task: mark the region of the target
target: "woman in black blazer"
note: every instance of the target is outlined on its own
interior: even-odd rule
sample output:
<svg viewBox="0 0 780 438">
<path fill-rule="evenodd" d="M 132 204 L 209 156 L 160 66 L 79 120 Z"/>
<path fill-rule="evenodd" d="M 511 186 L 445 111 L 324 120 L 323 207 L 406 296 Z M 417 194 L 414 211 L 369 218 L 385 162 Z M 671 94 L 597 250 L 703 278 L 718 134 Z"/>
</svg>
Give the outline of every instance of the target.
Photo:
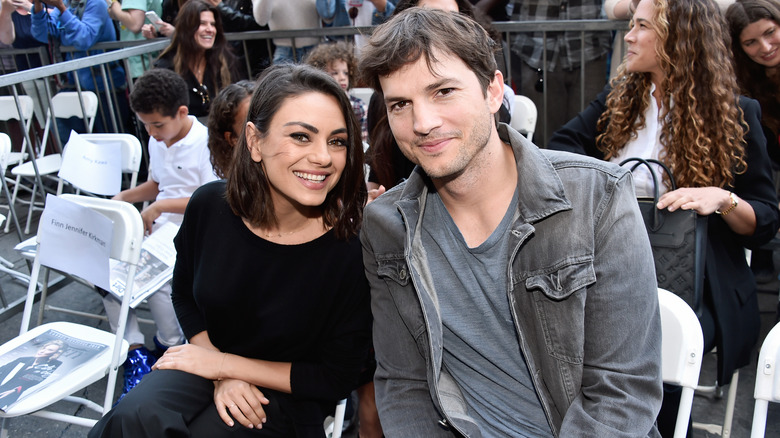
<svg viewBox="0 0 780 438">
<path fill-rule="evenodd" d="M 642 0 L 637 3 L 630 30 L 626 35 L 627 54 L 615 79 L 585 110 L 555 133 L 548 144 L 548 148 L 584 154 L 615 162 L 634 156 L 658 159 L 672 169 L 679 190 L 668 191 L 666 182 L 658 207 L 670 209 L 690 209 L 709 218 L 702 323 L 706 349 L 718 348 L 718 383 L 729 384 L 734 370 L 748 364 L 759 334 L 760 324 L 755 281 L 745 259 L 744 248 L 755 249 L 772 239 L 780 225 L 780 220 L 758 102 L 740 96 L 730 57 L 728 27 L 713 0 Z M 653 180 L 638 170 L 634 176 L 638 196 L 651 194 Z"/>
</svg>

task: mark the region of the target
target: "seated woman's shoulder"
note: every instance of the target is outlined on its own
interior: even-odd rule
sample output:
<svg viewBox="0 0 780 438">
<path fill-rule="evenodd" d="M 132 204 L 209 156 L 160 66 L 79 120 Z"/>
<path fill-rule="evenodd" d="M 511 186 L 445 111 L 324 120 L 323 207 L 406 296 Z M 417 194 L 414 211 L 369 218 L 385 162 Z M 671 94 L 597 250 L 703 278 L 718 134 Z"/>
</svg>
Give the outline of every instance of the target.
<svg viewBox="0 0 780 438">
<path fill-rule="evenodd" d="M 196 189 L 191 198 L 189 203 L 213 203 L 217 199 L 225 199 L 226 184 L 226 180 L 216 180 L 205 184 Z"/>
</svg>

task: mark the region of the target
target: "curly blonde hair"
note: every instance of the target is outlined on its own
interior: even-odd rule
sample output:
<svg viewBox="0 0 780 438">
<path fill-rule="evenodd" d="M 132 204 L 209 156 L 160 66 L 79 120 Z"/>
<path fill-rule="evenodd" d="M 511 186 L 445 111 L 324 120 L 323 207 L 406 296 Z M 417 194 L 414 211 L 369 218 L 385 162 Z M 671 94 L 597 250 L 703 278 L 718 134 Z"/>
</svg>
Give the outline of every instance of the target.
<svg viewBox="0 0 780 438">
<path fill-rule="evenodd" d="M 744 115 L 738 104 L 739 91 L 732 66 L 728 28 L 718 7 L 712 0 L 654 0 L 655 10 L 652 19 L 657 37 L 656 52 L 659 66 L 665 75 L 660 86 L 662 101 L 660 117 L 663 121 L 660 138 L 663 150 L 659 159 L 672 169 L 678 187 L 728 186 L 733 184 L 734 175 L 745 172 L 744 142 L 747 126 L 744 121 Z M 619 68 L 606 102 L 607 108 L 598 121 L 599 136 L 596 143 L 607 159 L 614 157 L 645 124 L 644 112 L 650 103 L 651 73 L 627 72 L 625 60 Z"/>
</svg>

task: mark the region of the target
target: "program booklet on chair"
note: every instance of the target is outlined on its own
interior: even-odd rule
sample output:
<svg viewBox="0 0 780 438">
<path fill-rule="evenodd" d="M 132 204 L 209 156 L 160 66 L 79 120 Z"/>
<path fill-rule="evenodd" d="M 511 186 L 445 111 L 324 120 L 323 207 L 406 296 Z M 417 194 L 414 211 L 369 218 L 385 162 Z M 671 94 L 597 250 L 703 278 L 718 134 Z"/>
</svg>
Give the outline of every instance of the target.
<svg viewBox="0 0 780 438">
<path fill-rule="evenodd" d="M 5 412 L 18 402 L 57 383 L 71 372 L 105 351 L 109 351 L 108 345 L 74 337 L 50 329 L 36 337 L 16 347 L 0 356 L 0 411 Z"/>
<path fill-rule="evenodd" d="M 170 222 L 166 222 L 145 238 L 143 242 L 139 263 L 137 267 L 130 306 L 134 308 L 147 297 L 155 292 L 167 282 L 171 280 L 176 256 L 173 240 L 180 226 Z M 111 259 L 110 279 L 111 293 L 121 300 L 125 292 L 128 264 Z"/>
</svg>

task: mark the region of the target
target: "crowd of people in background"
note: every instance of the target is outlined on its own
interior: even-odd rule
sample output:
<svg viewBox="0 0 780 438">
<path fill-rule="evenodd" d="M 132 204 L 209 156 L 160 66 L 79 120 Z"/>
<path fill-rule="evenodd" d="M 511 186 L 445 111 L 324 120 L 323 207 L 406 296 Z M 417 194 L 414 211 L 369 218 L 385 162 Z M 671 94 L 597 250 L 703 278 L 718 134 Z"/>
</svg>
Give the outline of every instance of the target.
<svg viewBox="0 0 780 438">
<path fill-rule="evenodd" d="M 756 279 L 775 276 L 772 251 L 761 249 L 780 229 L 780 0 L 585 0 L 575 4 L 543 0 L 0 0 L 0 43 L 18 48 L 74 46 L 65 59 L 89 57 L 98 42 L 171 38 L 163 51 L 111 64 L 105 78 L 86 67 L 69 74 L 61 86 L 96 91 L 104 108 L 112 104 L 125 131 L 147 136 L 150 180 L 115 197 L 128 202 L 151 201 L 142 214 L 149 233 L 162 218 L 181 224 L 175 278 L 150 301 L 157 326 L 154 351 L 148 350 L 132 313 L 122 400 L 89 436 L 146 436 L 145 420 L 182 434 L 263 431 L 269 436 L 319 436 L 323 418 L 337 399 L 356 389 L 361 437 L 402 436 L 502 435 L 518 427 L 532 437 L 586 430 L 596 436 L 633 427 L 639 436 L 672 436 L 679 388 L 660 387 L 655 299 L 628 285 L 647 269 L 623 275 L 599 251 L 612 247 L 589 207 L 608 205 L 615 234 L 641 222 L 632 209 L 601 197 L 606 186 L 625 199 L 652 192 L 649 176 L 638 169 L 631 177 L 613 165 L 629 157 L 656 158 L 673 170 L 678 190 L 664 189 L 658 208 L 692 210 L 709 218 L 705 292 L 700 318 L 706 350 L 718 350 L 718 383 L 728 384 L 734 371 L 748 364 L 760 331 Z M 518 32 L 507 39 L 491 25 L 497 21 L 582 20 L 601 18 L 630 20 L 629 31 L 620 39 L 609 31 Z M 300 30 L 336 26 L 381 26 L 373 36 L 321 37 L 309 36 L 228 42 L 227 33 L 261 30 Z M 509 127 L 515 94 L 528 96 L 540 111 L 533 145 Z M 526 254 L 506 262 L 510 248 L 493 233 L 521 235 L 533 224 L 540 257 L 529 261 Z M 609 315 L 620 305 L 613 288 L 632 289 L 632 304 L 642 306 L 630 322 L 644 321 L 641 333 Z M 586 244 L 551 237 L 570 223 L 598 241 Z M 647 241 L 636 237 L 625 258 L 647 263 Z M 57 120 L 63 145 L 70 130 L 85 131 L 80 119 Z M 94 132 L 112 132 L 106 110 L 98 113 Z M 109 321 L 116 326 L 117 301 L 103 294 Z M 16 56 L 17 69 L 37 68 L 43 60 Z M 356 86 L 374 89 L 368 102 L 349 93 Z M 621 401 L 599 413 L 587 400 Z M 553 334 L 539 313 L 562 318 Z M 533 293 L 537 313 L 516 306 Z M 499 297 L 476 296 L 481 287 L 501 290 Z M 579 264 L 554 265 L 578 250 Z M 444 151 L 454 140 L 464 142 L 455 157 Z M 617 345 L 635 356 L 614 360 Z M 231 293 L 214 295 L 229 276 Z M 588 293 L 560 289 L 568 280 Z M 743 257 L 744 248 L 754 249 L 752 266 Z M 373 343 L 368 339 L 374 311 Z"/>
</svg>

